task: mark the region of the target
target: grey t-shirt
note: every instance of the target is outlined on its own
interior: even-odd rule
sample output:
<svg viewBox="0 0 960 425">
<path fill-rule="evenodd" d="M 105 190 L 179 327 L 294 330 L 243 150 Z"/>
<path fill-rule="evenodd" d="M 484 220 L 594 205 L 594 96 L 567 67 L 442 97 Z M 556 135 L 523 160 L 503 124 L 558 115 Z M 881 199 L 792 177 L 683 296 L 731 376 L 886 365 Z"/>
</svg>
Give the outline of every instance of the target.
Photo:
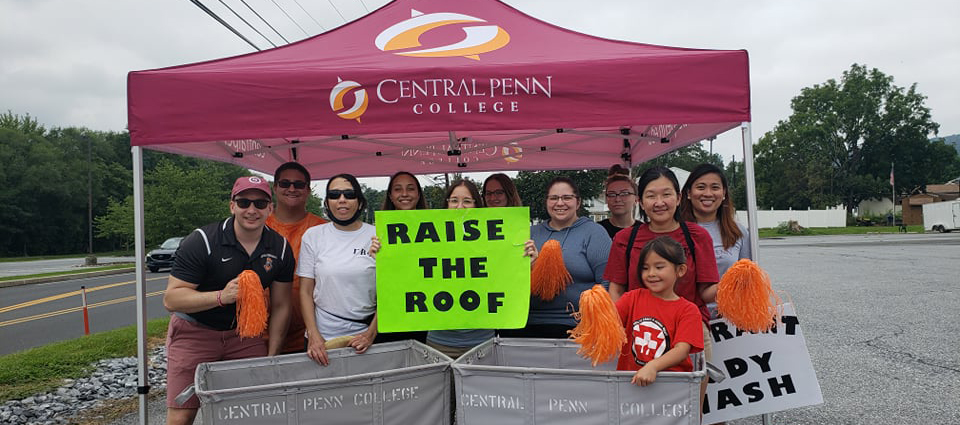
<svg viewBox="0 0 960 425">
<path fill-rule="evenodd" d="M 751 258 L 751 251 L 750 236 L 746 229 L 738 223 L 737 224 L 743 236 L 736 241 L 734 245 L 727 249 L 723 249 L 723 243 L 719 227 L 716 221 L 710 222 L 697 222 L 700 226 L 707 230 L 713 241 L 713 246 L 718 268 L 718 275 L 722 278 L 725 273 L 738 259 Z M 718 318 L 716 303 L 708 303 L 707 307 L 710 313 L 711 318 Z"/>
<path fill-rule="evenodd" d="M 717 262 L 719 276 L 723 276 L 728 269 L 739 259 L 751 258 L 751 250 L 749 234 L 745 228 L 737 222 L 737 224 L 743 236 L 736 241 L 734 245 L 727 249 L 723 249 L 723 243 L 719 227 L 716 221 L 711 222 L 698 222 L 699 225 L 708 231 L 713 241 L 713 246 Z"/>
</svg>

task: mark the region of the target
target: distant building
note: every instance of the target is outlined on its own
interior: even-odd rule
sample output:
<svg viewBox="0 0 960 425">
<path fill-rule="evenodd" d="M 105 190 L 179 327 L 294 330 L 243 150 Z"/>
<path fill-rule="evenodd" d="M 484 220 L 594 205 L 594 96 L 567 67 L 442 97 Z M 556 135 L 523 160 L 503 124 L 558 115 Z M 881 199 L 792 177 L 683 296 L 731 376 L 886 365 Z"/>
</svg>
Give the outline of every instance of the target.
<svg viewBox="0 0 960 425">
<path fill-rule="evenodd" d="M 903 221 L 905 225 L 923 225 L 923 212 L 922 205 L 935 202 L 951 201 L 960 198 L 960 178 L 956 178 L 945 184 L 932 184 L 926 185 L 926 191 L 912 194 L 907 197 L 902 199 Z"/>
</svg>

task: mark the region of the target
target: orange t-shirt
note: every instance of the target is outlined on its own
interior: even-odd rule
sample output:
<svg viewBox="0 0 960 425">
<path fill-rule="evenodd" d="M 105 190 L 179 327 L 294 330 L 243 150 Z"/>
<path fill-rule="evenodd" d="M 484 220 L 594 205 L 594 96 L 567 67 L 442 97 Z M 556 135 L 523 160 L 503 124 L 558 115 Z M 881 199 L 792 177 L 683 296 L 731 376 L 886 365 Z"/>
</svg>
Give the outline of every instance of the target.
<svg viewBox="0 0 960 425">
<path fill-rule="evenodd" d="M 300 352 L 304 351 L 304 337 L 305 327 L 301 311 L 299 292 L 299 276 L 294 276 L 292 287 L 291 301 L 292 305 L 290 319 L 287 333 L 281 353 Z M 323 218 L 308 212 L 306 217 L 294 223 L 284 223 L 279 221 L 274 214 L 269 215 L 265 224 L 285 237 L 290 245 L 296 259 L 299 255 L 302 235 L 309 228 L 327 222 Z"/>
</svg>

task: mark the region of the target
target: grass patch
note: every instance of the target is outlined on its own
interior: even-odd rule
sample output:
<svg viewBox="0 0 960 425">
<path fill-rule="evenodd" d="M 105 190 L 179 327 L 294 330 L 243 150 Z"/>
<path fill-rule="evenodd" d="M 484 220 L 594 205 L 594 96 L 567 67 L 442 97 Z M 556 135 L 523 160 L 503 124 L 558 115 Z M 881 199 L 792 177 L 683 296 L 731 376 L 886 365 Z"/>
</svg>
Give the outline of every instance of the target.
<svg viewBox="0 0 960 425">
<path fill-rule="evenodd" d="M 856 234 L 899 233 L 899 227 L 895 226 L 848 226 L 849 227 L 805 228 L 810 232 L 805 235 L 837 235 Z M 777 228 L 763 228 L 759 230 L 759 237 L 763 238 L 768 237 L 785 237 L 794 235 L 777 233 Z M 912 226 L 907 226 L 907 231 L 913 233 L 924 233 L 922 225 L 914 225 Z"/>
<path fill-rule="evenodd" d="M 127 264 L 118 264 L 107 266 L 78 268 L 77 270 L 73 270 L 67 271 L 25 275 L 16 276 L 0 277 L 0 282 L 5 281 L 19 280 L 37 278 L 55 276 L 80 274 L 82 273 L 129 268 L 135 267 L 134 263 Z"/>
<path fill-rule="evenodd" d="M 63 254 L 55 255 L 33 256 L 11 257 L 0 257 L 0 263 L 7 262 L 34 261 L 39 260 L 59 259 L 74 258 L 83 259 L 88 255 L 85 253 L 75 253 L 73 254 Z M 123 251 L 118 251 L 100 252 L 93 254 L 98 257 L 109 257 L 132 256 L 136 255 L 134 251 Z"/>
<path fill-rule="evenodd" d="M 35 394 L 51 391 L 61 386 L 64 379 L 75 379 L 83 377 L 90 373 L 95 362 L 103 359 L 136 356 L 137 352 L 136 325 L 59 342 L 3 356 L 0 356 L 0 402 L 25 398 Z M 147 329 L 148 338 L 155 340 L 165 337 L 169 318 L 148 320 Z"/>
</svg>

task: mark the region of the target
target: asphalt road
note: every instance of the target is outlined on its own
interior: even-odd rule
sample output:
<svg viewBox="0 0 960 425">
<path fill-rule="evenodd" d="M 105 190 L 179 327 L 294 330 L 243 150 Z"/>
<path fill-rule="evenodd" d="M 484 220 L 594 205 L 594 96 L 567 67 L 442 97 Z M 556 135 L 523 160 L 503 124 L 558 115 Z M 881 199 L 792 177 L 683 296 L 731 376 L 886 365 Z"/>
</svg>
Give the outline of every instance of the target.
<svg viewBox="0 0 960 425">
<path fill-rule="evenodd" d="M 136 316 L 136 300 L 135 276 L 133 272 L 121 274 L 90 278 L 74 279 L 49 283 L 0 288 L 0 356 L 66 339 L 83 336 L 84 332 L 82 305 L 81 286 L 86 286 L 90 328 L 91 334 L 135 324 Z M 164 317 L 169 314 L 162 306 L 162 291 L 166 288 L 167 273 L 147 273 L 147 319 Z"/>
<path fill-rule="evenodd" d="M 912 235 L 863 235 L 793 238 L 761 241 L 760 264 L 770 275 L 775 288 L 786 293 L 796 305 L 808 348 L 823 394 L 824 404 L 772 414 L 774 424 L 960 424 L 960 323 L 953 317 L 960 304 L 960 233 Z M 756 417 L 731 422 L 735 425 L 761 423 Z"/>
<path fill-rule="evenodd" d="M 80 270 L 84 263 L 84 258 L 66 258 L 61 259 L 9 262 L 4 262 L 0 263 L 0 277 L 21 276 L 26 275 L 65 271 Z M 119 262 L 130 263 L 134 261 L 134 257 L 98 257 L 98 265 L 106 265 Z"/>
</svg>

